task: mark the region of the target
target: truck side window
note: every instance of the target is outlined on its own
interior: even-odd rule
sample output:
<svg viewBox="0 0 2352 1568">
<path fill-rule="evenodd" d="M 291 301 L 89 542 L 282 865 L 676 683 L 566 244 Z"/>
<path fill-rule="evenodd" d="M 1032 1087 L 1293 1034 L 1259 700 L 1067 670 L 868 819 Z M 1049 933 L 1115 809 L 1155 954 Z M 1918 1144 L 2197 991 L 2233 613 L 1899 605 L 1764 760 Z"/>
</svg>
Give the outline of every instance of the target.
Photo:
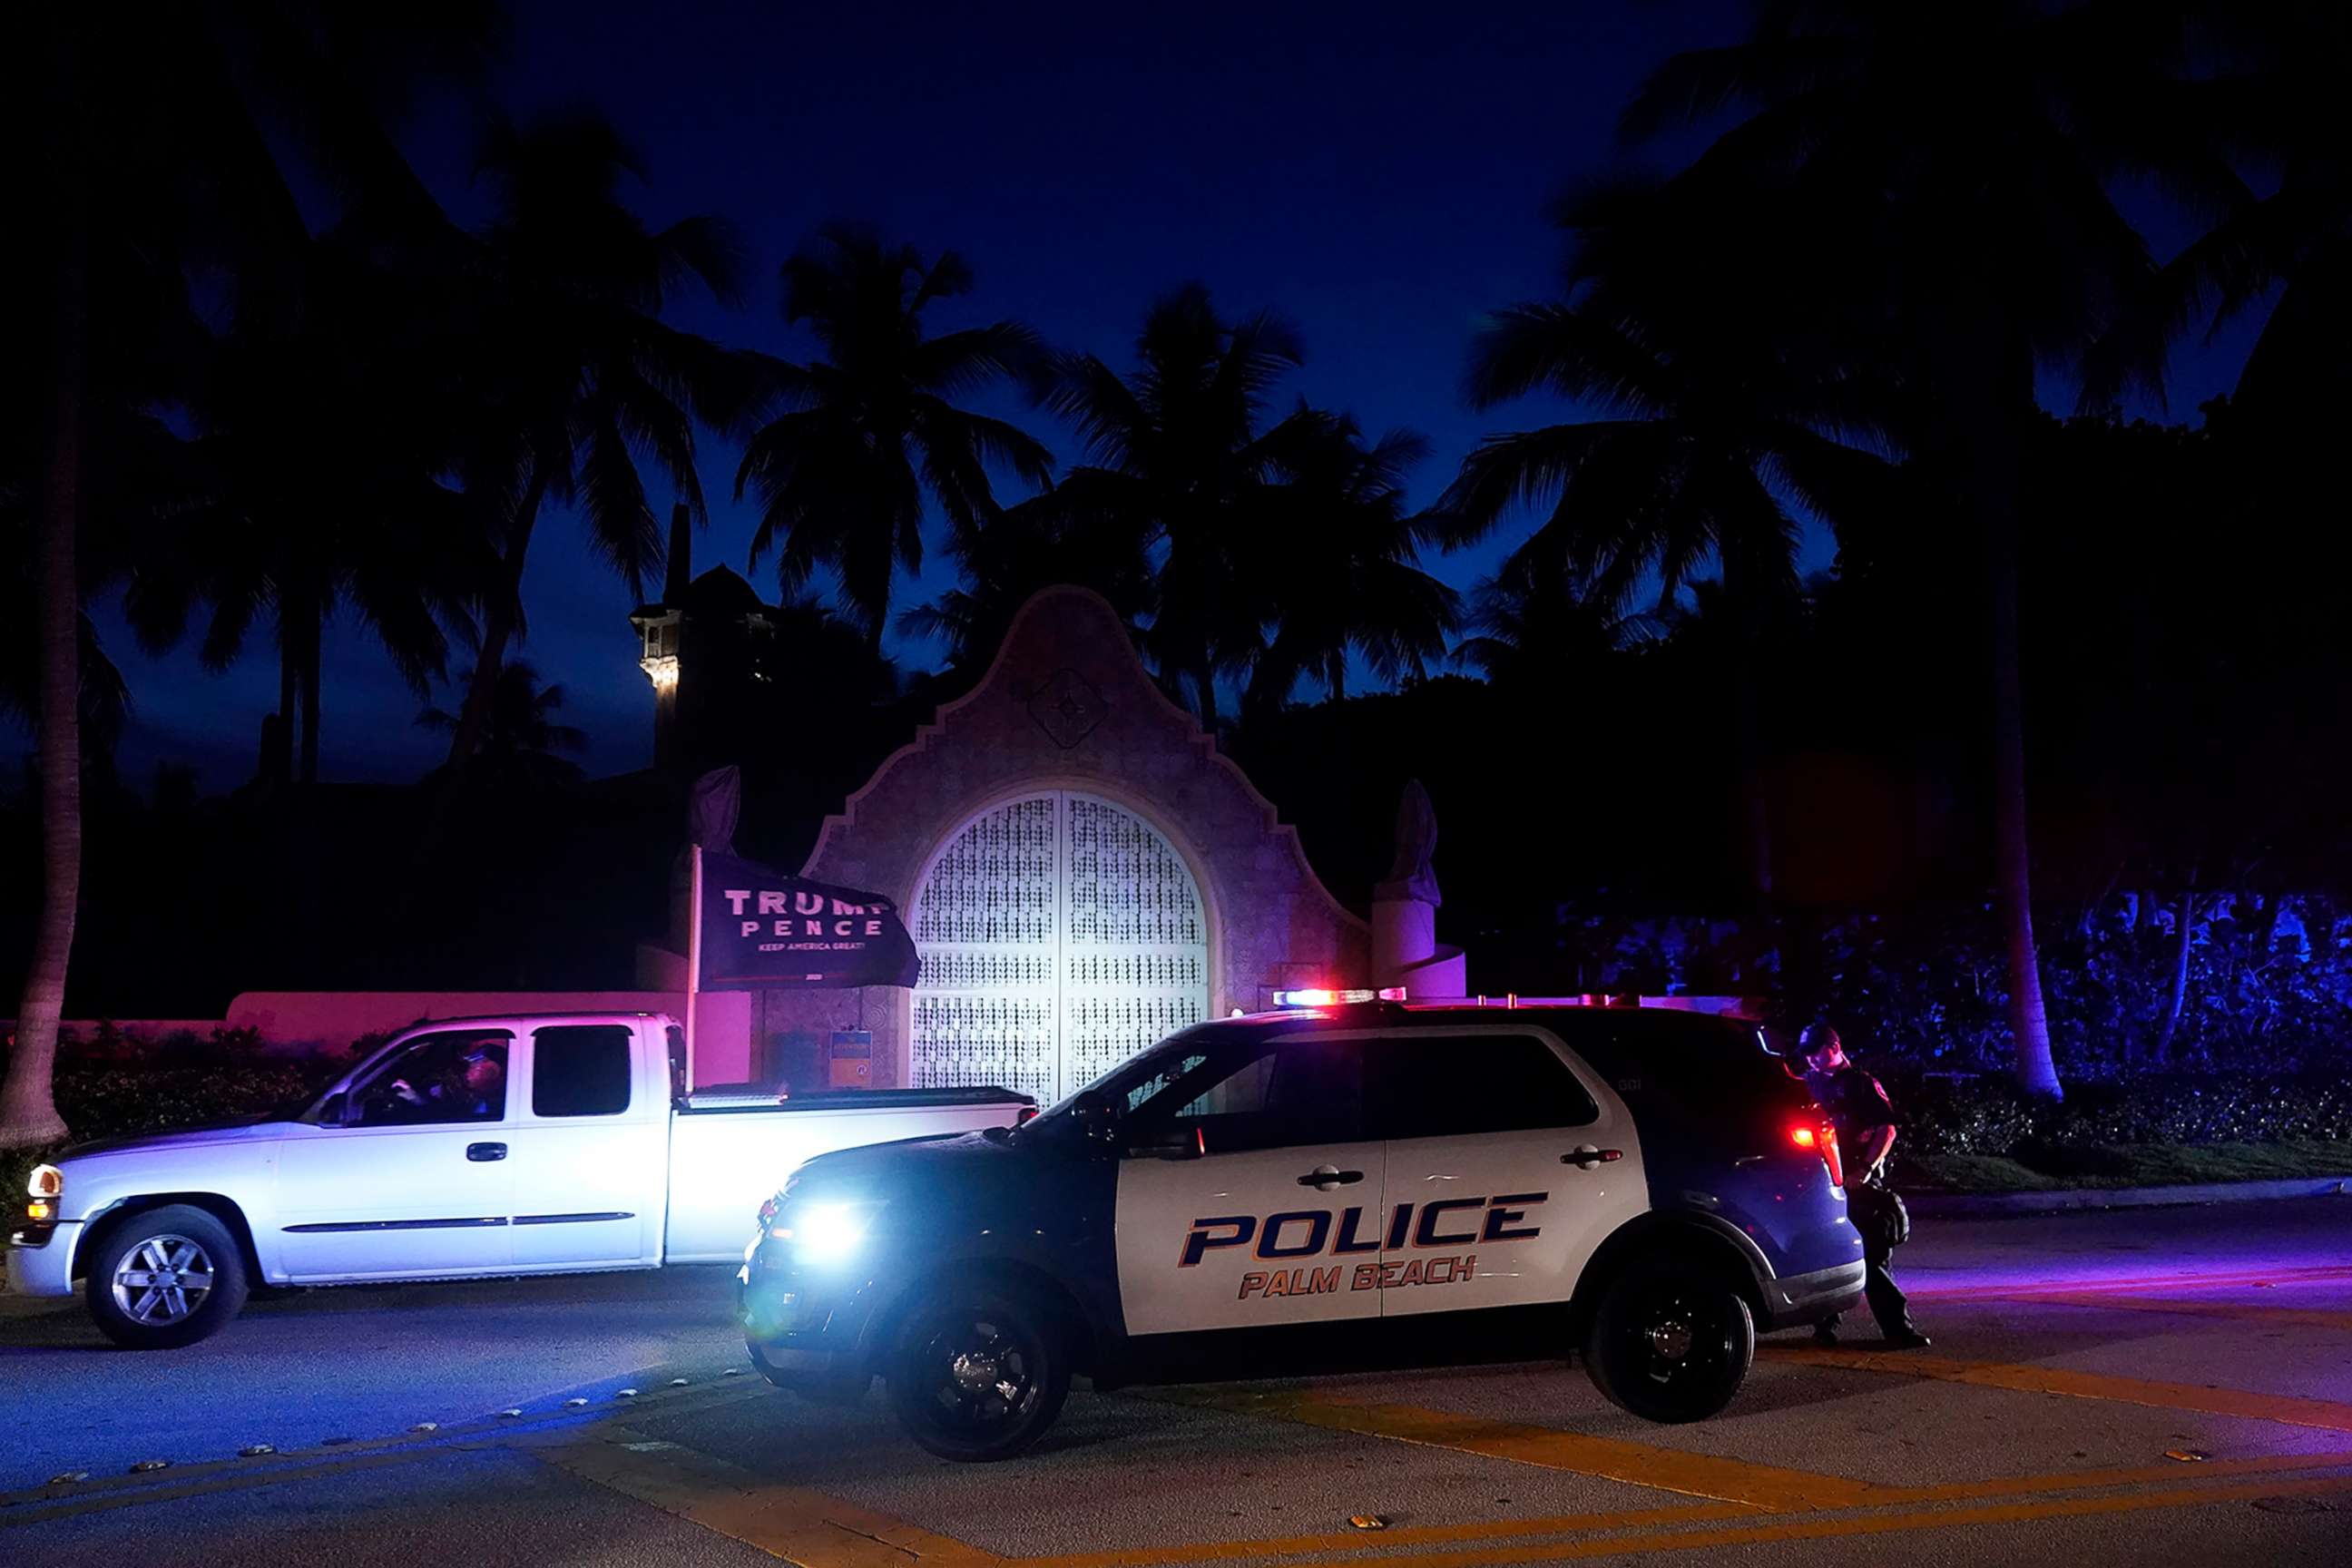
<svg viewBox="0 0 2352 1568">
<path fill-rule="evenodd" d="M 351 1090 L 343 1125 L 367 1127 L 498 1121 L 505 1117 L 508 1101 L 506 1070 L 510 1037 L 504 1031 L 473 1030 L 440 1032 L 419 1037 L 403 1046 Z"/>
<path fill-rule="evenodd" d="M 627 1110 L 631 1099 L 631 1028 L 625 1025 L 552 1026 L 535 1031 L 531 1102 L 534 1117 L 559 1118 L 613 1115 Z"/>
<path fill-rule="evenodd" d="M 1371 1047 L 1380 1089 L 1384 1136 L 1391 1139 L 1454 1136 L 1584 1126 L 1597 1121 L 1600 1110 L 1589 1093 L 1545 1040 L 1524 1035 L 1480 1035 L 1384 1040 Z"/>
</svg>

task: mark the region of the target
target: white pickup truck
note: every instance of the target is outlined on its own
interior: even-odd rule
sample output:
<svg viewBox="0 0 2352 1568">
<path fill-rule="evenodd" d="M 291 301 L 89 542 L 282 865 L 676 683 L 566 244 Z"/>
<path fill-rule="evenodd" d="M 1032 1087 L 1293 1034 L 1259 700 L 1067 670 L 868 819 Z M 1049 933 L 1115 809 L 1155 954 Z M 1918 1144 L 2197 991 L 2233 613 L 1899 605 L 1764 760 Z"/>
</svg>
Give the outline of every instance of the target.
<svg viewBox="0 0 2352 1568">
<path fill-rule="evenodd" d="M 24 1222 L 10 1237 L 10 1289 L 29 1295 L 68 1296 L 82 1279 L 91 1315 L 116 1342 L 141 1349 L 182 1346 L 217 1331 L 239 1311 L 251 1285 L 298 1286 L 647 1268 L 668 1263 L 739 1262 L 757 1228 L 756 1212 L 802 1162 L 822 1152 L 913 1137 L 1013 1125 L 1034 1112 L 1033 1100 L 1001 1088 L 862 1090 L 789 1098 L 749 1092 L 683 1092 L 682 1031 L 662 1015 L 584 1014 L 436 1021 L 406 1030 L 309 1103 L 257 1121 L 83 1145 L 33 1173 Z"/>
</svg>

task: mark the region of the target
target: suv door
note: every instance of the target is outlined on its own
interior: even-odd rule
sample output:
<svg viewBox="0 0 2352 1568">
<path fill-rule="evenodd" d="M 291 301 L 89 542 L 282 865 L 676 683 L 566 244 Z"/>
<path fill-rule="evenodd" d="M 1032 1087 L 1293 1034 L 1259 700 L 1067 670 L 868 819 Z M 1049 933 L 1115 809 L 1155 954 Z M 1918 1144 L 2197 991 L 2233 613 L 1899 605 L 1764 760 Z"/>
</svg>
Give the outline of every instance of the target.
<svg viewBox="0 0 2352 1568">
<path fill-rule="evenodd" d="M 625 1023 L 550 1025 L 532 1030 L 509 1131 L 513 1196 L 513 1263 L 520 1270 L 632 1265 L 658 1260 L 667 1181 L 668 1105 L 638 1092 L 637 1030 Z"/>
<path fill-rule="evenodd" d="M 1411 1215 L 1392 1215 L 1381 1257 L 1381 1312 L 1388 1316 L 1568 1301 L 1590 1257 L 1613 1230 L 1649 1208 L 1643 1163 L 1629 1115 L 1611 1089 L 1545 1032 L 1517 1029 L 1506 1032 L 1394 1034 L 1366 1042 L 1378 1127 L 1385 1134 L 1389 1203 Z"/>
<path fill-rule="evenodd" d="M 1357 1278 L 1360 1268 L 1376 1268 L 1384 1187 L 1382 1144 L 1366 1128 L 1363 1055 L 1359 1041 L 1296 1037 L 1213 1044 L 1171 1056 L 1166 1070 L 1127 1089 L 1117 1195 L 1118 1271 L 1126 1328 L 1131 1335 L 1377 1317 L 1380 1293 Z"/>
</svg>

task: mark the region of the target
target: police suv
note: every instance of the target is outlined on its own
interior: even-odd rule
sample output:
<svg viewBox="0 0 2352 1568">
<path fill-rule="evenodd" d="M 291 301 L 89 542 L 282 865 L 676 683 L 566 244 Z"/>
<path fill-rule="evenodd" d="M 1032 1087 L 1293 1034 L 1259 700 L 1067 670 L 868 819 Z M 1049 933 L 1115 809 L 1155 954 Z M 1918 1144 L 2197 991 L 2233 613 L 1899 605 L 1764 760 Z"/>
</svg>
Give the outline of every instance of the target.
<svg viewBox="0 0 2352 1568">
<path fill-rule="evenodd" d="M 1806 1324 L 1853 1304 L 1864 1281 L 1861 1240 L 1847 1218 L 1835 1134 L 1752 1024 L 1657 1008 L 1412 1006 L 1341 993 L 1333 1004 L 1212 1023 L 1181 1032 L 1024 1125 L 835 1152 L 808 1161 L 767 1205 L 739 1278 L 738 1306 L 752 1359 L 772 1382 L 818 1398 L 857 1397 L 878 1373 L 908 1433 L 935 1455 L 975 1461 L 1017 1455 L 1055 1421 L 1075 1372 L 1105 1387 L 1122 1383 L 1451 1359 L 1531 1327 L 1555 1354 L 1579 1349 L 1599 1390 L 1632 1413 L 1664 1423 L 1700 1419 L 1723 1409 L 1744 1382 L 1758 1331 Z"/>
</svg>

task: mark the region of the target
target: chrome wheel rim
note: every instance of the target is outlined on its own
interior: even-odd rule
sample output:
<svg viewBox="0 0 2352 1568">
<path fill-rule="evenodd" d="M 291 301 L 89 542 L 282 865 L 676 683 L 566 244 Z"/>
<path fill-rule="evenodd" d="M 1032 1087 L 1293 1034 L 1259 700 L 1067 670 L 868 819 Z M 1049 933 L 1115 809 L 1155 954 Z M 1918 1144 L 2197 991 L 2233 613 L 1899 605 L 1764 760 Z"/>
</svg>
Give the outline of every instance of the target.
<svg viewBox="0 0 2352 1568">
<path fill-rule="evenodd" d="M 166 1327 L 184 1322 L 200 1310 L 214 1288 L 214 1263 L 202 1245 L 182 1235 L 165 1234 L 144 1238 L 131 1248 L 118 1265 L 110 1289 L 117 1308 L 132 1322 L 150 1327 Z"/>
<path fill-rule="evenodd" d="M 1034 1376 L 1033 1354 L 1018 1327 L 975 1316 L 949 1320 L 929 1339 L 921 1358 L 928 1371 L 928 1411 L 931 1420 L 943 1430 L 968 1432 L 1004 1426 L 1021 1417 L 1034 1404 L 1038 1391 Z"/>
<path fill-rule="evenodd" d="M 1652 1296 L 1628 1335 L 1643 1376 L 1661 1388 L 1685 1386 L 1717 1375 L 1736 1356 L 1729 1326 L 1719 1311 L 1709 1310 L 1713 1303 L 1671 1287 Z"/>
</svg>

